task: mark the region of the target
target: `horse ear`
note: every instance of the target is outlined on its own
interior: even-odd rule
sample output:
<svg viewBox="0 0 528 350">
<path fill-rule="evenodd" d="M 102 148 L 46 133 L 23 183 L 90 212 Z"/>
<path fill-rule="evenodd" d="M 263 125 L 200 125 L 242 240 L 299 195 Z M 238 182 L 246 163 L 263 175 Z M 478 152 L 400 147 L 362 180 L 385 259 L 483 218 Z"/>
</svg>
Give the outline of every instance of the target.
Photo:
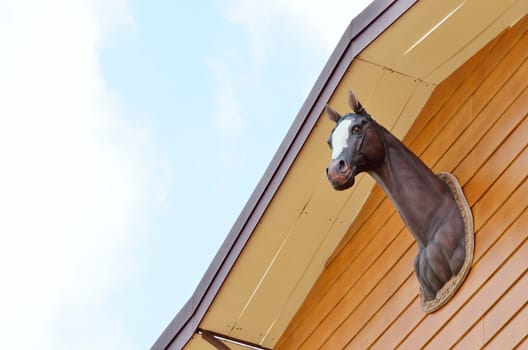
<svg viewBox="0 0 528 350">
<path fill-rule="evenodd" d="M 336 123 L 341 119 L 341 115 L 330 107 L 331 106 L 327 105 L 326 106 L 325 110 L 327 115 L 330 120 Z"/>
<path fill-rule="evenodd" d="M 366 110 L 364 108 L 352 92 L 352 91 L 349 90 L 349 104 L 353 111 L 357 114 L 367 114 Z"/>
</svg>

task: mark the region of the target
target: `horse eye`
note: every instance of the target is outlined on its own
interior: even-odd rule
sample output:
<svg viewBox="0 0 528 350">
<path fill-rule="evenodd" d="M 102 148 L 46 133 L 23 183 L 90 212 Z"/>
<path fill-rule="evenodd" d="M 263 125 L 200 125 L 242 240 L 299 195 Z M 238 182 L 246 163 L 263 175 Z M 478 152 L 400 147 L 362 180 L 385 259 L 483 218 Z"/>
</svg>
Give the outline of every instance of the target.
<svg viewBox="0 0 528 350">
<path fill-rule="evenodd" d="M 361 133 L 361 129 L 360 126 L 356 125 L 352 127 L 351 132 L 354 134 L 359 134 Z"/>
</svg>

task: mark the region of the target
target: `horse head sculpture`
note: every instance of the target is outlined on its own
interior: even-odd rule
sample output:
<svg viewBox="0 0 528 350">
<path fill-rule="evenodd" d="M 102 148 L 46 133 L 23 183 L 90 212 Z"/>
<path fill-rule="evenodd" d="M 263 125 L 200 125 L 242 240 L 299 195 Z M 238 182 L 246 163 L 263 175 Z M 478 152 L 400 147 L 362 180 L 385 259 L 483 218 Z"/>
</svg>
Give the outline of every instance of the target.
<svg viewBox="0 0 528 350">
<path fill-rule="evenodd" d="M 374 121 L 354 95 L 349 91 L 349 104 L 353 112 L 342 116 L 327 105 L 326 114 L 336 125 L 329 136 L 328 143 L 332 151 L 331 160 L 326 170 L 328 179 L 335 190 L 344 190 L 354 185 L 356 175 L 365 172 L 373 177 L 389 197 L 418 244 L 419 251 L 415 260 L 414 269 L 421 287 L 422 309 L 427 312 L 435 311 L 451 298 L 466 277 L 472 262 L 473 254 L 473 237 L 472 216 L 462 191 L 453 175 L 446 173 L 436 175 L 413 153 L 386 129 Z"/>
</svg>

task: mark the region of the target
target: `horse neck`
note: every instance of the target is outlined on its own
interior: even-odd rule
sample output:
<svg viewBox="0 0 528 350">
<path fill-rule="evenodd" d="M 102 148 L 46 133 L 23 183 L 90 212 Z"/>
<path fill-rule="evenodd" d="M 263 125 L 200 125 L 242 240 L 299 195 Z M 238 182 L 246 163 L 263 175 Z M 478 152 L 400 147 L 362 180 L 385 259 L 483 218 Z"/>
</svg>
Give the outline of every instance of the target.
<svg viewBox="0 0 528 350">
<path fill-rule="evenodd" d="M 428 239 L 429 234 L 428 230 L 429 224 L 440 206 L 445 195 L 445 184 L 435 176 L 429 168 L 400 141 L 381 126 L 377 126 L 385 146 L 385 157 L 383 161 L 376 169 L 369 172 L 385 191 L 397 209 L 402 218 L 411 232 L 420 243 L 424 244 Z"/>
</svg>

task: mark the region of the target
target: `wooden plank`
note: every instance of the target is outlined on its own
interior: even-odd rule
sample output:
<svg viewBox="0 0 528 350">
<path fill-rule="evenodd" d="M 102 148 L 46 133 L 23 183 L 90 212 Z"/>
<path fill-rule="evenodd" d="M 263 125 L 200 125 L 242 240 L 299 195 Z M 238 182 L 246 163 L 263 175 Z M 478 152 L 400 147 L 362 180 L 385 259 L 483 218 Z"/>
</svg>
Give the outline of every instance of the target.
<svg viewBox="0 0 528 350">
<path fill-rule="evenodd" d="M 468 155 L 465 160 L 453 172 L 457 177 L 462 186 L 467 183 L 467 181 L 475 176 L 489 177 L 487 183 L 494 180 L 497 175 L 497 171 L 490 169 L 492 167 L 491 162 L 496 161 L 501 165 L 507 164 L 507 160 L 497 159 L 501 156 L 496 154 L 498 151 L 508 153 L 509 151 L 509 161 L 511 161 L 512 152 L 516 150 L 521 149 L 525 146 L 527 141 L 525 136 L 527 127 L 526 125 L 527 119 L 525 114 L 524 117 L 523 122 L 519 124 L 513 132 L 500 147 L 487 159 L 485 158 L 488 154 L 485 149 L 477 148 Z M 482 163 L 485 159 L 488 163 L 488 167 L 483 169 Z M 484 173 L 479 175 L 479 171 Z M 472 200 L 476 200 L 478 198 L 472 198 Z"/>
<path fill-rule="evenodd" d="M 528 350 L 528 335 L 526 335 L 521 341 L 520 343 L 515 346 L 514 350 Z"/>
<path fill-rule="evenodd" d="M 472 96 L 474 112 L 482 110 L 489 102 L 491 97 L 493 97 L 496 93 L 502 89 L 505 83 L 509 82 L 511 76 L 518 70 L 520 70 L 528 55 L 526 48 L 528 45 L 528 33 L 525 31 L 520 39 L 504 57 L 495 65 L 490 73 L 474 93 Z"/>
<path fill-rule="evenodd" d="M 329 274 L 333 274 L 340 275 L 360 253 L 368 243 L 368 237 L 372 237 L 374 233 L 378 233 L 382 226 L 386 224 L 391 217 L 395 213 L 395 209 L 385 193 L 380 204 L 364 223 L 358 229 L 349 242 L 341 252 L 328 267 Z M 379 188 L 377 184 L 375 188 Z"/>
<path fill-rule="evenodd" d="M 500 205 L 498 209 L 476 234 L 479 238 L 475 240 L 475 249 L 474 253 L 475 257 L 484 255 L 501 235 L 500 234 L 528 207 L 528 180 L 525 180 L 521 186 L 512 193 L 505 203 Z M 492 204 L 485 200 L 491 200 L 491 198 L 485 198 L 482 202 L 483 206 Z"/>
<path fill-rule="evenodd" d="M 493 122 L 502 111 L 510 105 L 510 101 L 519 93 L 515 91 L 522 91 L 526 86 L 526 77 L 528 74 L 528 60 L 522 70 L 522 74 L 515 75 L 516 79 L 507 84 L 508 88 L 501 91 L 500 98 L 494 99 L 492 104 L 490 104 L 486 110 L 476 121 L 479 127 L 483 127 L 485 131 L 491 128 L 491 132 L 495 135 L 494 129 L 490 127 L 495 124 Z M 478 161 L 482 161 L 482 156 L 476 159 L 472 158 L 475 154 L 471 152 L 462 165 L 456 168 L 454 172 L 462 185 L 473 175 L 480 165 Z M 522 130 L 516 131 L 514 141 L 510 136 L 507 142 L 509 147 L 515 148 L 515 145 L 510 145 L 514 142 L 521 142 L 516 144 L 521 146 L 526 144 L 526 138 L 519 141 L 520 134 L 526 129 L 526 125 L 521 124 Z M 528 108 L 525 100 L 521 104 L 524 110 L 519 114 L 508 114 L 515 121 L 525 117 Z M 495 154 L 496 161 L 504 163 L 512 158 L 498 158 L 503 156 Z M 473 143 L 466 139 L 466 148 Z M 491 165 L 488 169 L 492 171 L 492 175 L 499 170 L 493 170 Z M 508 112 L 520 112 L 517 108 Z M 470 203 L 476 198 L 467 198 Z M 519 90 L 518 84 L 522 84 L 522 89 Z M 508 150 L 500 149 L 504 152 L 508 152 Z M 466 154 L 463 152 L 457 154 Z M 481 128 L 480 132 L 484 132 Z M 493 175 L 489 178 L 493 179 Z M 499 140 L 498 135 L 496 140 Z M 496 141 L 491 143 L 496 144 Z"/>
<path fill-rule="evenodd" d="M 325 342 L 321 349 L 341 349 L 350 346 L 346 345 L 360 333 L 367 322 L 376 315 L 377 311 L 389 300 L 397 295 L 401 295 L 402 293 L 398 294 L 404 285 L 408 286 L 401 292 L 415 295 L 418 290 L 413 283 L 404 283 L 413 277 L 413 262 L 417 252 L 417 248 L 415 244 L 399 259 L 375 288 L 370 291 L 357 307 L 347 317 L 343 323 L 339 325 L 331 335 Z M 410 290 L 409 286 L 415 286 L 414 290 Z"/>
<path fill-rule="evenodd" d="M 526 116 L 528 113 L 528 89 L 525 89 L 506 110 L 497 112 L 490 105 L 480 114 L 458 138 L 455 142 L 435 165 L 433 169 L 437 171 L 453 171 L 457 166 L 466 167 L 473 170 L 465 170 L 466 176 L 458 179 L 461 184 L 464 185 L 474 169 L 478 169 L 493 152 Z M 456 171 L 460 174 L 465 172 L 462 167 Z M 459 164 L 465 159 L 467 164 Z"/>
<path fill-rule="evenodd" d="M 368 348 L 371 349 L 377 349 L 379 350 L 394 349 L 405 335 L 411 333 L 416 326 L 417 322 L 422 319 L 425 315 L 422 310 L 419 303 L 418 296 L 413 298 L 413 299 L 398 317 L 395 322 L 392 323 L 388 329 L 381 333 L 379 338 Z"/>
<path fill-rule="evenodd" d="M 324 284 L 330 285 L 343 275 L 347 270 L 364 252 L 363 252 L 369 245 L 374 244 L 376 245 L 380 243 L 371 243 L 371 241 L 377 242 L 381 240 L 380 233 L 384 225 L 392 225 L 398 221 L 398 216 L 395 212 L 394 208 L 388 199 L 384 200 L 377 211 L 360 229 L 335 261 L 328 267 L 327 271 L 328 279 L 321 279 Z M 399 229 L 386 238 L 395 237 Z M 368 249 L 374 249 L 373 247 Z"/>
<path fill-rule="evenodd" d="M 528 225 L 528 212 L 525 211 L 521 217 L 509 228 L 479 262 L 472 267 L 468 279 L 450 302 L 437 312 L 433 314 L 429 315 L 425 318 L 418 316 L 421 321 L 417 326 L 398 346 L 403 349 L 414 348 L 418 344 L 425 344 L 450 320 L 452 316 L 480 290 L 481 286 L 496 274 L 502 278 L 508 278 L 508 270 L 513 268 L 508 264 L 509 269 L 505 267 L 504 262 L 516 251 L 518 247 L 526 238 L 525 229 Z M 516 259 L 508 260 L 517 263 L 522 263 Z M 523 249 L 528 249 L 528 245 L 525 244 Z M 523 254 L 526 254 L 522 249 Z"/>
<path fill-rule="evenodd" d="M 488 219 L 496 209 L 494 206 L 484 204 L 487 203 L 502 203 L 511 193 L 518 186 L 524 181 L 528 175 L 525 170 L 528 169 L 528 146 L 511 164 L 497 181 L 492 185 L 479 202 L 474 205 L 472 209 L 473 213 L 475 231 L 478 230 Z"/>
<path fill-rule="evenodd" d="M 497 180 L 502 173 L 519 154 L 525 148 L 527 140 L 526 135 L 528 135 L 528 117 L 523 122 L 507 139 L 475 174 L 467 184 L 463 188 L 470 206 L 476 203 L 485 192 L 479 191 L 478 188 L 487 188 Z M 454 173 L 458 178 L 460 173 L 456 169 Z"/>
<path fill-rule="evenodd" d="M 412 236 L 405 230 L 403 230 L 403 225 L 400 221 L 396 221 L 394 225 L 398 225 L 396 229 L 388 225 L 375 238 L 381 237 L 373 244 L 368 246 L 352 268 L 346 271 L 342 278 L 335 284 L 336 288 L 334 289 L 341 297 L 328 299 L 328 303 L 332 303 L 329 308 L 322 307 L 322 300 L 314 309 L 314 318 L 310 325 L 313 330 L 308 333 L 306 339 L 300 348 L 311 348 L 319 346 L 329 336 L 328 332 L 333 332 L 336 326 L 344 320 L 350 311 L 356 307 L 376 285 L 382 278 L 387 269 L 394 260 L 388 263 L 388 259 L 395 254 L 402 254 L 413 242 Z M 398 234 L 396 239 L 389 238 L 389 233 L 393 235 L 395 231 Z M 313 329 L 313 323 L 317 323 L 317 328 Z M 384 241 L 382 237 L 388 237 Z M 394 218 L 400 218 L 394 215 Z"/>
<path fill-rule="evenodd" d="M 451 349 L 455 350 L 480 349 L 484 344 L 483 337 L 484 321 L 481 319 L 475 324 L 471 328 Z"/>
<path fill-rule="evenodd" d="M 523 250 L 522 246 L 519 251 L 510 260 L 515 260 L 516 265 L 509 261 L 479 289 L 478 293 L 475 294 L 444 326 L 426 345 L 426 349 L 441 349 L 450 348 L 461 337 L 497 302 L 503 297 L 507 297 L 507 292 L 513 283 L 514 284 L 525 275 L 527 261 L 525 258 L 528 254 L 528 242 Z M 515 256 L 522 253 L 526 255 L 522 257 L 515 259 Z M 515 303 L 515 299 L 509 302 Z"/>
<path fill-rule="evenodd" d="M 439 130 L 437 135 L 433 138 L 420 156 L 420 159 L 431 168 L 433 168 L 434 164 L 439 160 L 446 151 L 456 140 L 462 131 L 466 129 L 473 121 L 474 117 L 472 101 L 470 98 L 457 110 L 452 118 L 442 126 L 436 126 Z"/>
<path fill-rule="evenodd" d="M 525 273 L 524 277 L 514 285 L 510 289 L 505 297 L 498 301 L 498 302 L 484 317 L 483 340 L 486 342 L 490 341 L 512 317 L 528 303 L 528 294 L 525 292 L 528 291 L 528 275 Z M 526 272 L 528 262 L 525 262 L 524 268 Z"/>
<path fill-rule="evenodd" d="M 526 305 L 502 330 L 502 331 L 482 348 L 491 350 L 495 349 L 499 350 L 508 349 L 512 349 L 522 342 L 526 340 L 527 329 L 528 321 L 528 308 Z"/>
<path fill-rule="evenodd" d="M 377 210 L 378 208 L 384 200 L 388 200 L 387 196 L 379 186 L 375 186 L 371 194 L 355 220 L 332 255 L 328 260 L 326 264 L 327 267 L 332 263 L 334 259 L 338 257 L 343 249 L 346 247 L 352 238 L 366 222 Z"/>
<path fill-rule="evenodd" d="M 414 273 L 411 273 L 397 291 L 377 312 L 374 317 L 368 320 L 361 331 L 347 344 L 346 349 L 365 349 L 375 342 L 378 337 L 383 334 L 386 329 L 391 325 L 393 320 L 397 319 L 405 308 L 409 307 L 409 304 L 415 301 L 418 295 L 419 289 L 419 284 Z"/>
<path fill-rule="evenodd" d="M 491 140 L 490 145 L 495 145 L 502 140 L 501 136 L 508 133 L 497 133 L 495 128 L 508 130 L 508 126 L 515 125 L 528 113 L 528 103 L 525 98 L 528 94 L 525 90 L 527 85 L 526 77 L 528 73 L 528 61 L 526 61 L 523 68 L 518 71 L 499 92 L 491 100 L 482 111 L 477 111 L 473 102 L 473 97 L 469 102 L 474 116 L 467 117 L 467 122 L 454 122 L 450 120 L 449 124 L 431 144 L 421 157 L 427 164 L 434 164 L 433 169 L 440 171 L 451 171 L 476 145 L 481 145 L 477 142 L 486 135 L 488 130 L 494 135 L 495 139 Z M 473 170 L 478 169 L 478 165 L 474 160 L 468 163 Z M 498 119 L 508 119 L 503 126 L 498 124 Z M 467 180 L 463 178 L 459 180 L 463 184 Z M 508 117 L 501 118 L 506 113 Z M 490 149 L 489 145 L 483 149 Z M 514 102 L 518 102 L 511 108 Z M 452 146 L 458 144 L 458 148 Z M 523 97 L 517 98 L 520 94 Z"/>
</svg>

